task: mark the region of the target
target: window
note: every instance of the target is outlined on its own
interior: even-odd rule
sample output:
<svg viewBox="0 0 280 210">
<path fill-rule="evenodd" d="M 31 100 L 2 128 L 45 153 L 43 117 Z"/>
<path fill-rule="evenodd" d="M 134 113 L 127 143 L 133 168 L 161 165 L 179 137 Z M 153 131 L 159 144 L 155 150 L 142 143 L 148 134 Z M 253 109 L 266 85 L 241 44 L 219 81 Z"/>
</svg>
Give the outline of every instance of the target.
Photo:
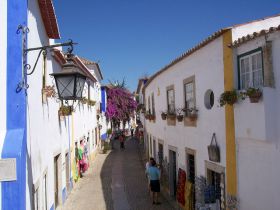
<svg viewBox="0 0 280 210">
<path fill-rule="evenodd" d="M 257 88 L 263 86 L 263 61 L 261 48 L 253 51 L 239 56 L 239 88 L 242 89 L 248 89 L 249 87 L 253 87 Z"/>
<path fill-rule="evenodd" d="M 213 107 L 214 103 L 214 94 L 212 90 L 210 89 L 208 89 L 205 94 L 204 97 L 204 102 L 205 106 L 207 109 L 211 109 Z"/>
<path fill-rule="evenodd" d="M 185 107 L 188 109 L 194 108 L 195 107 L 194 100 L 194 93 L 193 91 L 194 87 L 193 82 L 189 82 L 191 83 L 186 83 L 185 86 Z"/>
<path fill-rule="evenodd" d="M 148 98 L 148 109 L 149 115 L 151 113 L 151 109 L 150 96 Z"/>
<path fill-rule="evenodd" d="M 167 90 L 167 101 L 168 105 L 167 103 L 168 107 L 166 108 L 168 108 L 168 112 L 174 112 L 175 110 L 175 98 L 174 89 L 172 88 L 171 90 L 171 88 Z"/>
<path fill-rule="evenodd" d="M 90 87 L 90 82 L 88 82 L 88 100 L 92 99 L 90 97 L 90 91 L 91 85 Z"/>
<path fill-rule="evenodd" d="M 154 116 L 155 114 L 155 106 L 154 99 L 154 95 L 153 92 L 151 98 L 152 96 L 152 107 L 151 111 Z"/>
<path fill-rule="evenodd" d="M 185 103 L 185 107 L 186 109 L 190 109 L 195 108 L 196 104 L 195 103 L 195 77 L 193 76 L 191 77 L 190 77 L 184 80 L 184 91 L 185 97 L 184 95 Z"/>
</svg>

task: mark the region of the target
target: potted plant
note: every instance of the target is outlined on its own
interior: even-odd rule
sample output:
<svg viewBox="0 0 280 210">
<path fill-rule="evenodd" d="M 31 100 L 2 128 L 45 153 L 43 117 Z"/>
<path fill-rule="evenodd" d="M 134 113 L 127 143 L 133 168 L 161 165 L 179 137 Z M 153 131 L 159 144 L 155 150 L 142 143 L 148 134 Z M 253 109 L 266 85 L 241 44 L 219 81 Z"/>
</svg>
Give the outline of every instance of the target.
<svg viewBox="0 0 280 210">
<path fill-rule="evenodd" d="M 71 114 L 73 110 L 73 107 L 71 106 L 66 106 L 62 105 L 59 110 L 58 112 L 60 116 L 66 116 Z"/>
<path fill-rule="evenodd" d="M 56 95 L 55 89 L 53 84 L 51 87 L 51 85 L 47 85 L 49 86 L 44 86 L 46 87 L 42 88 L 42 93 L 47 97 L 55 97 Z"/>
<path fill-rule="evenodd" d="M 175 120 L 176 118 L 176 110 L 175 109 L 173 110 L 168 110 L 167 114 L 167 118 L 169 118 L 171 120 Z"/>
<path fill-rule="evenodd" d="M 247 89 L 245 93 L 249 98 L 251 103 L 258 103 L 259 99 L 261 98 L 262 94 L 261 90 L 259 88 L 255 88 L 251 87 Z"/>
<path fill-rule="evenodd" d="M 166 120 L 167 116 L 167 111 L 163 111 L 162 110 L 161 115 L 162 120 Z"/>
<path fill-rule="evenodd" d="M 97 101 L 89 100 L 88 101 L 88 105 L 90 106 L 94 106 L 96 102 Z"/>
<path fill-rule="evenodd" d="M 141 113 L 144 114 L 146 113 L 146 108 L 144 106 L 141 110 Z"/>
<path fill-rule="evenodd" d="M 155 114 L 150 114 L 150 120 L 155 120 Z"/>
<path fill-rule="evenodd" d="M 231 90 L 233 91 L 226 91 L 222 93 L 219 99 L 219 103 L 221 107 L 227 104 L 230 105 L 232 105 L 237 102 L 238 98 L 238 94 L 236 90 Z"/>
<path fill-rule="evenodd" d="M 83 104 L 85 104 L 89 101 L 85 98 L 87 97 L 83 97 L 81 100 L 82 105 Z"/>
<path fill-rule="evenodd" d="M 150 111 L 146 111 L 145 115 L 145 119 L 150 120 L 150 115 L 151 117 Z"/>
<path fill-rule="evenodd" d="M 178 122 L 182 122 L 184 118 L 183 111 L 183 109 L 181 108 L 180 108 L 176 109 L 177 116 L 176 114 Z"/>
<path fill-rule="evenodd" d="M 191 121 L 195 121 L 196 120 L 198 116 L 197 111 L 198 113 L 198 109 L 197 109 L 194 107 L 190 108 L 185 109 L 186 115 Z"/>
</svg>

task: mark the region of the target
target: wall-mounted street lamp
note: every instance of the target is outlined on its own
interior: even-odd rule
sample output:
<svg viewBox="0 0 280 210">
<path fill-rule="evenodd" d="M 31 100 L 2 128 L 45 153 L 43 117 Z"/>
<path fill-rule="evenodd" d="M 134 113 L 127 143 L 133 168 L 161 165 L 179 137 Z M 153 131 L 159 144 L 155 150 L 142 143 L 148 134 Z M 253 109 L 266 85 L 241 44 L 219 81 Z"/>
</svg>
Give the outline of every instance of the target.
<svg viewBox="0 0 280 210">
<path fill-rule="evenodd" d="M 59 99 L 64 100 L 81 100 L 85 82 L 87 77 L 80 70 L 78 66 L 74 63 L 72 59 L 73 55 L 72 54 L 72 50 L 68 50 L 68 52 L 66 55 L 66 63 L 62 65 L 62 70 L 61 72 L 49 74 L 54 77 L 56 84 L 56 85 L 58 92 Z"/>
<path fill-rule="evenodd" d="M 82 99 L 82 94 L 84 87 L 85 82 L 87 77 L 83 74 L 78 66 L 74 63 L 72 51 L 73 51 L 73 45 L 78 43 L 75 43 L 71 40 L 68 42 L 58 44 L 42 46 L 43 47 L 30 48 L 26 49 L 27 34 L 29 31 L 28 27 L 20 25 L 17 32 L 18 34 L 22 30 L 23 56 L 23 63 L 24 73 L 22 76 L 22 81 L 18 85 L 16 91 L 19 92 L 23 89 L 27 90 L 29 86 L 26 82 L 26 75 L 32 75 L 34 72 L 41 54 L 46 55 L 48 51 L 48 49 L 52 49 L 56 47 L 69 46 L 66 56 L 66 63 L 62 67 L 62 71 L 57 73 L 53 73 L 49 75 L 54 77 L 56 84 L 58 92 L 59 99 L 68 101 L 69 100 L 78 100 Z M 27 57 L 27 53 L 31 51 L 35 51 L 40 50 L 33 68 L 30 72 L 27 71 L 31 69 L 31 67 L 29 64 L 26 63 Z"/>
</svg>

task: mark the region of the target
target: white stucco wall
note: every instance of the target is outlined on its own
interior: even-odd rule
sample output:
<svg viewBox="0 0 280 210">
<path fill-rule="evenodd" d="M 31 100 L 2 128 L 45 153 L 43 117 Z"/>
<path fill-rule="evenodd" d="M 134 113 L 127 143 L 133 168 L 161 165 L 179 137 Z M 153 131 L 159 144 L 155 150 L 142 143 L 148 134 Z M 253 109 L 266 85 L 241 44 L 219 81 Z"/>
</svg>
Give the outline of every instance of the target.
<svg viewBox="0 0 280 210">
<path fill-rule="evenodd" d="M 280 136 L 279 127 L 280 111 L 279 107 L 280 97 L 280 62 L 278 58 L 280 53 L 280 33 L 277 32 L 267 36 L 267 40 L 272 41 L 272 51 L 273 67 L 275 82 L 275 88 L 271 88 L 267 87 L 263 88 L 263 98 L 259 103 L 255 104 L 250 103 L 248 99 L 235 105 L 235 123 L 237 143 L 238 186 L 238 194 L 240 201 L 240 208 L 245 210 L 250 209 L 258 210 L 267 209 L 275 210 L 279 209 L 280 203 L 278 197 L 280 193 L 280 182 L 279 184 L 280 168 L 278 161 L 280 158 L 280 148 L 279 150 Z M 237 55 L 253 50 L 264 45 L 265 41 L 265 37 L 261 37 L 241 45 L 236 50 Z M 237 65 L 234 70 L 237 71 Z"/>
<path fill-rule="evenodd" d="M 168 157 L 168 146 L 172 146 L 177 148 L 178 156 L 177 166 L 186 170 L 186 163 L 185 146 L 196 151 L 196 175 L 205 175 L 205 165 L 204 160 L 209 160 L 208 157 L 207 147 L 210 143 L 212 134 L 216 133 L 218 143 L 220 147 L 221 155 L 221 162 L 217 165 L 225 166 L 225 113 L 224 108 L 220 108 L 217 101 L 224 88 L 223 54 L 222 41 L 222 36 L 215 40 L 178 63 L 171 67 L 166 71 L 155 78 L 145 90 L 146 101 L 149 96 L 153 93 L 155 98 L 156 121 L 154 124 L 146 119 L 146 129 L 149 134 L 156 138 L 156 140 L 160 139 L 164 141 L 164 157 Z M 166 87 L 174 84 L 175 94 L 175 104 L 176 108 L 184 108 L 184 99 L 183 80 L 194 75 L 195 75 L 196 106 L 198 110 L 197 127 L 192 127 L 184 126 L 184 123 L 176 121 L 176 126 L 168 126 L 166 121 L 161 120 L 161 111 L 167 110 L 167 104 Z M 211 110 L 206 109 L 204 102 L 204 94 L 210 88 L 214 93 L 215 103 Z M 158 96 L 158 89 L 160 93 Z"/>
<path fill-rule="evenodd" d="M 48 210 L 54 203 L 54 157 L 61 153 L 61 161 L 58 167 L 61 171 L 61 176 L 59 179 L 59 198 L 62 199 L 62 191 L 66 186 L 66 170 L 65 155 L 69 150 L 69 145 L 74 152 L 74 142 L 88 136 L 88 131 L 91 139 L 93 137 L 92 132 L 97 125 L 96 114 L 96 106 L 89 107 L 76 101 L 74 104 L 75 111 L 72 116 L 68 116 L 60 119 L 58 115 L 58 111 L 61 104 L 56 98 L 48 98 L 46 103 L 42 103 L 42 96 L 43 56 L 41 56 L 38 62 L 35 72 L 30 76 L 28 76 L 28 82 L 29 86 L 28 93 L 27 122 L 27 143 L 28 155 L 27 159 L 28 165 L 27 209 L 30 209 L 34 202 L 32 198 L 34 184 L 39 186 L 39 205 L 42 205 L 43 193 L 43 175 L 47 171 L 47 194 Z M 45 31 L 37 1 L 29 1 L 28 24 L 30 31 L 28 35 L 28 47 L 38 47 L 50 44 L 54 44 L 54 40 L 49 40 Z M 55 85 L 55 80 L 48 75 L 54 71 L 61 72 L 61 66 L 55 60 L 49 51 L 47 58 L 46 85 Z M 100 103 L 101 99 L 100 88 L 100 83 L 97 84 L 92 82 L 90 87 L 91 99 Z M 33 67 L 39 51 L 28 52 L 28 63 Z M 87 97 L 88 93 L 88 88 L 85 84 L 84 96 Z M 90 147 L 92 152 L 97 148 Z M 70 163 L 73 163 L 73 155 Z M 69 105 L 73 105 L 70 100 Z"/>
<path fill-rule="evenodd" d="M 1 59 L 0 66 L 0 85 L 1 83 L 0 93 L 2 100 L 0 104 L 0 154 L 1 156 L 4 141 L 6 133 L 6 85 L 7 65 L 7 0 L 4 0 L 0 2 L 0 21 L 1 25 L 0 36 L 0 55 Z M 1 189 L 1 181 L 0 184 L 0 198 L 2 197 L 1 194 L 2 190 Z M 2 204 L 2 199 L 0 199 L 0 207 Z"/>
</svg>

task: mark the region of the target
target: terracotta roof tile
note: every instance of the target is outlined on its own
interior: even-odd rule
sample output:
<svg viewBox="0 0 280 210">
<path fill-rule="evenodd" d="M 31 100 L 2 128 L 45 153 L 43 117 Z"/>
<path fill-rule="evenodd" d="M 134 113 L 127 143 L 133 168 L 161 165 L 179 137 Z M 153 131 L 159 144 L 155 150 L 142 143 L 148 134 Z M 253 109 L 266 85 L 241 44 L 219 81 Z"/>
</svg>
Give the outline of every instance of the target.
<svg viewBox="0 0 280 210">
<path fill-rule="evenodd" d="M 253 34 L 249 34 L 238 39 L 232 43 L 229 47 L 237 47 L 244 43 L 245 43 L 258 37 L 272 33 L 273 33 L 280 30 L 280 25 L 276 26 L 278 27 L 271 27 L 267 30 L 262 30 L 258 32 L 254 32 Z"/>
<path fill-rule="evenodd" d="M 39 7 L 41 12 L 41 14 L 44 24 L 48 37 L 52 39 L 59 39 L 60 37 L 59 30 L 55 13 L 54 7 L 52 1 L 53 0 L 38 0 Z"/>
<path fill-rule="evenodd" d="M 82 62 L 86 65 L 96 65 L 98 71 L 100 75 L 102 80 L 103 80 L 103 76 L 98 63 L 96 62 L 91 61 L 87 59 L 80 57 L 79 57 Z"/>
</svg>

